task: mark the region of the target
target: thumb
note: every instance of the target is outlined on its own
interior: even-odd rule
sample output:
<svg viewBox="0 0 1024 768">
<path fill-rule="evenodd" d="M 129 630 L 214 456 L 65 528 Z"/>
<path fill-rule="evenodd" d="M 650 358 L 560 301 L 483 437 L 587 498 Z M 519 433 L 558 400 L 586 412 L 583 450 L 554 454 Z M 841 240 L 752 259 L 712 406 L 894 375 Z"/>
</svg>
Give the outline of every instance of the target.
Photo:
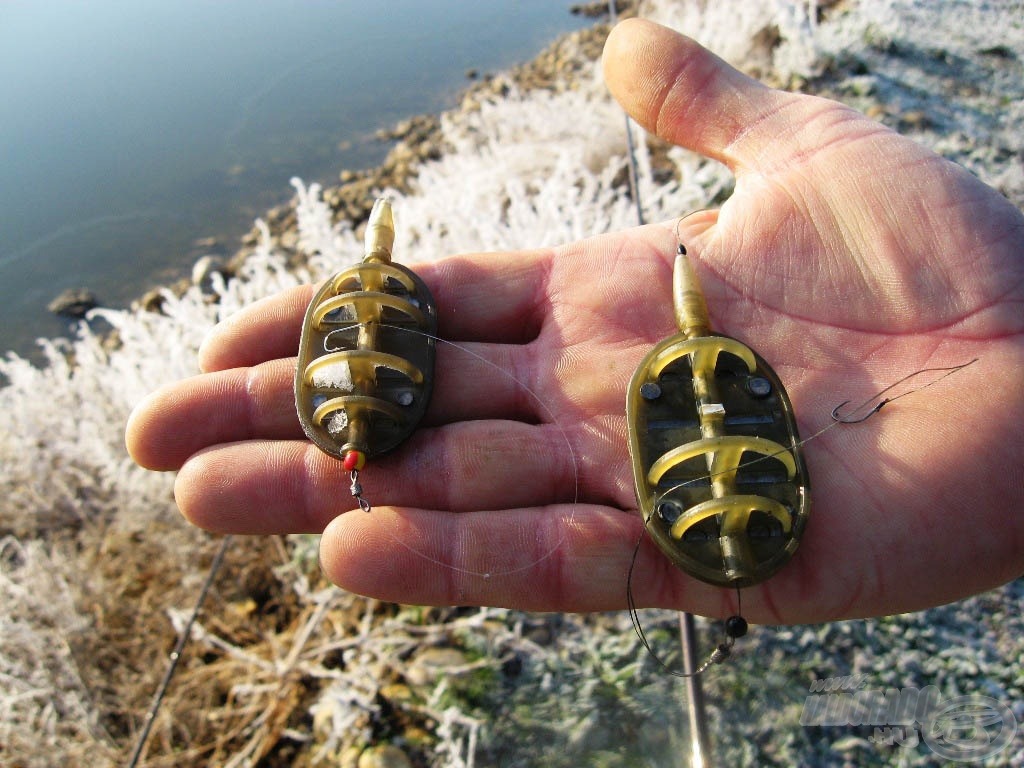
<svg viewBox="0 0 1024 768">
<path fill-rule="evenodd" d="M 735 171 L 741 166 L 757 164 L 758 154 L 779 140 L 780 112 L 799 104 L 798 97 L 772 89 L 745 75 L 694 41 L 667 28 L 643 19 L 633 18 L 622 22 L 613 29 L 606 42 L 603 57 L 604 76 L 608 88 L 624 109 L 644 128 L 670 142 L 723 162 Z M 792 126 L 793 115 L 788 115 L 785 124 Z"/>
</svg>

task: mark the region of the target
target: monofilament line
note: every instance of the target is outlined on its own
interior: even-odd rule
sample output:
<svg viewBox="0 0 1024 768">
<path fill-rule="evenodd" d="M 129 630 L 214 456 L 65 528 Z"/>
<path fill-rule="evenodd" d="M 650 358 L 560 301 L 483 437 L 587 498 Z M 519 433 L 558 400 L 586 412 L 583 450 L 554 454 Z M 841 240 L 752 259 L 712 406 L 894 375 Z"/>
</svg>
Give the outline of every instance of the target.
<svg viewBox="0 0 1024 768">
<path fill-rule="evenodd" d="M 503 368 L 487 358 L 460 344 L 440 337 L 417 328 L 411 328 L 383 323 L 381 327 L 386 327 L 396 331 L 403 331 L 428 337 L 437 343 L 443 344 L 466 354 L 510 380 L 528 394 L 552 425 L 559 431 L 571 462 L 573 477 L 573 492 L 571 510 L 568 520 L 561 527 L 561 536 L 548 550 L 532 561 L 503 571 L 478 571 L 445 563 L 430 555 L 413 547 L 409 543 L 389 532 L 391 539 L 413 554 L 436 565 L 461 573 L 482 578 L 486 580 L 494 577 L 511 575 L 530 569 L 543 562 L 558 550 L 565 541 L 574 519 L 580 496 L 580 471 L 577 457 L 568 433 L 564 426 L 558 421 L 550 407 L 524 382 Z"/>
</svg>

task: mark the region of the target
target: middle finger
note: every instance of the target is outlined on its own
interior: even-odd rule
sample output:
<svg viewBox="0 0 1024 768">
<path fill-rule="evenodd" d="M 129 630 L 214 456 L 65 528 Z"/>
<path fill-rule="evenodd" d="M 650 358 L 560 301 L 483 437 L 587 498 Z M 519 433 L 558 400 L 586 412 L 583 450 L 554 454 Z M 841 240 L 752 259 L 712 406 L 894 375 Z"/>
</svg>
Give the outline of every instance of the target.
<svg viewBox="0 0 1024 768">
<path fill-rule="evenodd" d="M 134 457 L 146 468 L 162 470 L 177 469 L 195 452 L 212 445 L 258 439 L 282 440 L 302 438 L 303 434 L 295 411 L 294 394 L 295 359 L 276 359 L 250 367 L 232 369 L 199 375 L 163 388 L 138 407 L 131 419 L 129 447 Z M 425 425 L 438 425 L 467 420 L 499 418 L 534 423 L 552 420 L 534 392 L 532 351 L 525 346 L 475 343 L 458 345 L 439 343 L 437 352 L 436 375 L 432 400 L 425 419 Z"/>
</svg>

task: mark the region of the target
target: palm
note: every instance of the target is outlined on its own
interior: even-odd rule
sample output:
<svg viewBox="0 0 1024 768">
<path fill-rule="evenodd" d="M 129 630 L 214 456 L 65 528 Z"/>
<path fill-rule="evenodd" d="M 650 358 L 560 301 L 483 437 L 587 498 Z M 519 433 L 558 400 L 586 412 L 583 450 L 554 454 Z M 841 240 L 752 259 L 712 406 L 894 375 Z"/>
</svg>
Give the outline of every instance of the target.
<svg viewBox="0 0 1024 768">
<path fill-rule="evenodd" d="M 866 424 L 833 428 L 807 447 L 812 480 L 812 518 L 803 549 L 792 565 L 762 588 L 763 619 L 792 621 L 909 610 L 964 596 L 1017 575 L 1020 562 L 996 574 L 974 567 L 980 561 L 1007 562 L 1005 498 L 1020 498 L 1020 483 L 1003 477 L 1010 456 L 1021 457 L 1021 437 L 1006 415 L 1023 411 L 1012 381 L 1021 372 L 1021 261 L 1009 236 L 1022 227 L 1019 214 L 966 173 L 862 118 L 852 122 L 843 107 L 799 98 L 792 105 L 841 130 L 816 136 L 822 148 L 802 147 L 806 161 L 774 155 L 774 167 L 763 169 L 734 163 L 738 186 L 716 222 L 698 238 L 698 252 L 717 328 L 751 343 L 778 369 L 798 409 L 802 434 L 811 436 L 831 423 L 830 410 L 846 399 L 858 404 L 906 375 L 925 368 L 980 361 L 933 390 L 900 401 Z M 893 186 L 909 182 L 922 191 L 916 196 L 894 196 Z M 935 375 L 911 382 L 916 386 L 936 379 Z"/>
<path fill-rule="evenodd" d="M 640 22 L 620 27 L 605 54 L 610 87 L 638 120 L 674 141 L 725 161 L 737 175 L 736 192 L 720 211 L 686 218 L 679 227 L 703 282 L 715 330 L 744 340 L 770 361 L 788 388 L 805 438 L 830 425 L 829 411 L 842 400 L 860 401 L 916 369 L 980 361 L 934 389 L 901 400 L 866 423 L 828 429 L 806 446 L 812 485 L 812 520 L 797 556 L 776 577 L 744 594 L 744 612 L 754 621 L 805 621 L 900 611 L 942 602 L 1000 583 L 1020 573 L 1024 527 L 1003 511 L 1024 496 L 1020 480 L 1005 472 L 1024 458 L 1017 426 L 1024 411 L 1015 381 L 1023 371 L 1021 299 L 1024 272 L 1014 239 L 1024 228 L 1019 212 L 968 174 L 835 104 L 764 90 L 687 42 Z M 539 609 L 584 610 L 624 607 L 624 579 L 642 524 L 636 512 L 626 447 L 624 393 L 631 373 L 652 344 L 674 332 L 670 294 L 674 223 L 610 235 L 548 252 L 454 258 L 419 270 L 438 296 L 442 335 L 462 346 L 440 345 L 435 396 L 426 425 L 397 454 L 368 466 L 363 480 L 374 514 L 350 514 L 345 473 L 302 438 L 289 402 L 296 334 L 310 290 L 297 291 L 258 305 L 215 337 L 203 352 L 205 376 L 162 392 L 141 408 L 129 427 L 129 446 L 141 464 L 168 469 L 184 465 L 177 484 L 178 501 L 189 518 L 210 529 L 258 532 L 323 531 L 322 564 L 333 580 L 355 591 L 404 602 L 497 604 Z M 633 581 L 638 601 L 717 615 L 728 614 L 731 594 L 687 578 L 645 541 Z M 653 77 L 641 77 L 628 57 L 638 35 L 659 37 Z M 695 125 L 693 115 L 718 115 L 711 100 L 741 91 L 746 114 Z M 688 91 L 671 60 L 688 61 L 703 75 L 701 92 Z"/>
</svg>

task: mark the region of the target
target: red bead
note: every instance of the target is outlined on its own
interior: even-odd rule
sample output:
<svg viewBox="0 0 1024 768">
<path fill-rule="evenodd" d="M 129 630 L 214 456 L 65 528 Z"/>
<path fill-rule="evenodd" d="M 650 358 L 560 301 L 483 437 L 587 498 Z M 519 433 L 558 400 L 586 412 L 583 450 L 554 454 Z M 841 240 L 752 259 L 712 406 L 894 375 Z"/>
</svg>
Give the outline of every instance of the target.
<svg viewBox="0 0 1024 768">
<path fill-rule="evenodd" d="M 350 471 L 361 470 L 365 464 L 365 454 L 360 451 L 354 450 L 348 450 L 344 456 L 343 461 L 343 465 L 346 471 Z"/>
</svg>

